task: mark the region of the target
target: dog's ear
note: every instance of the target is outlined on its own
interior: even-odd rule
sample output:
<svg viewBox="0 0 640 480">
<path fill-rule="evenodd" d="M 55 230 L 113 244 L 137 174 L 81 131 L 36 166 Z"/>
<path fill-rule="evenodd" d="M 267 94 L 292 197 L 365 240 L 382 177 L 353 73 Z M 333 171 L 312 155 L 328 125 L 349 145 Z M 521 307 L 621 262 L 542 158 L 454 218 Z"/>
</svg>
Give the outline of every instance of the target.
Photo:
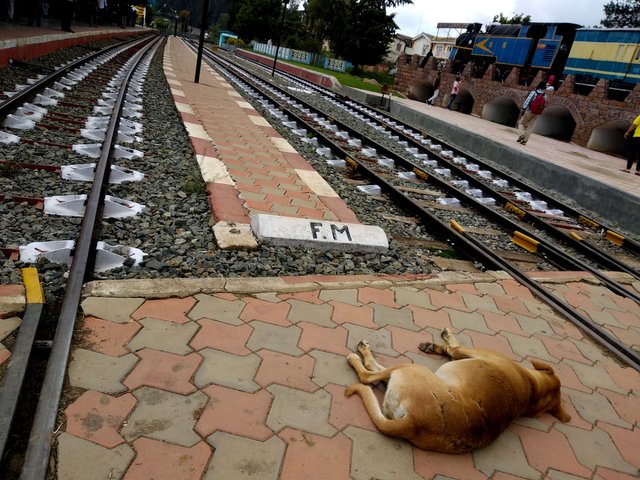
<svg viewBox="0 0 640 480">
<path fill-rule="evenodd" d="M 533 366 L 535 370 L 544 371 L 545 371 L 550 374 L 553 374 L 554 372 L 553 368 L 548 364 L 544 362 L 533 359 L 529 361 Z"/>
</svg>

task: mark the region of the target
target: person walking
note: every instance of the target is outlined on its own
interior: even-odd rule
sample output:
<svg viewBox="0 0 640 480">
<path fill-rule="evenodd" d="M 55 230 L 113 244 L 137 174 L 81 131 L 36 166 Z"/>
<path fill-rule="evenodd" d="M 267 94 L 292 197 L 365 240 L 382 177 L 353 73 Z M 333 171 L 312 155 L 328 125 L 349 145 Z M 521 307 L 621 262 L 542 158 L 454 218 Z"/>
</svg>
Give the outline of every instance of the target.
<svg viewBox="0 0 640 480">
<path fill-rule="evenodd" d="M 434 90 L 433 95 L 429 98 L 427 99 L 426 103 L 429 105 L 433 105 L 435 100 L 436 100 L 439 95 L 439 91 L 441 80 L 441 72 L 437 72 L 437 75 L 433 85 Z"/>
<path fill-rule="evenodd" d="M 638 156 L 640 153 L 640 127 L 640 114 L 634 120 L 624 135 L 624 138 L 629 141 L 628 155 L 626 168 L 621 170 L 624 172 L 630 172 L 635 160 L 636 162 L 636 175 L 640 175 L 640 160 L 638 160 Z"/>
<path fill-rule="evenodd" d="M 454 81 L 450 96 L 450 99 L 448 103 L 447 109 L 451 110 L 452 105 L 457 97 L 458 95 L 461 82 L 461 77 L 457 76 Z"/>
<path fill-rule="evenodd" d="M 66 32 L 73 33 L 75 32 L 71 28 L 71 24 L 74 13 L 74 0 L 63 0 L 60 5 L 62 10 L 61 15 L 61 30 Z"/>
<path fill-rule="evenodd" d="M 518 122 L 518 130 L 519 136 L 517 141 L 525 146 L 534 128 L 536 121 L 544 109 L 547 103 L 546 88 L 546 82 L 541 81 L 534 90 L 530 92 L 525 101 L 522 108 L 522 113 Z"/>
</svg>

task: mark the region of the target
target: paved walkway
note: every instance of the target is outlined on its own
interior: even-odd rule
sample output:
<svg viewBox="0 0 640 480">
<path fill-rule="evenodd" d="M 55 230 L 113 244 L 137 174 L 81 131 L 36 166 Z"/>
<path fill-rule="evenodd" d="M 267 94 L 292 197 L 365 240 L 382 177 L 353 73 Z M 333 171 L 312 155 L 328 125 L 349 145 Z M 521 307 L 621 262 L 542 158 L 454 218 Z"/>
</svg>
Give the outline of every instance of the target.
<svg viewBox="0 0 640 480">
<path fill-rule="evenodd" d="M 504 274 L 449 274 L 434 278 L 353 277 L 328 278 L 233 279 L 96 282 L 88 286 L 82 307 L 85 314 L 69 368 L 70 397 L 65 401 L 65 422 L 56 439 L 58 478 L 195 479 L 454 479 L 632 479 L 640 475 L 640 373 L 623 367 Z M 442 327 L 451 327 L 462 343 L 502 352 L 521 362 L 534 358 L 551 363 L 563 382 L 563 398 L 573 419 L 563 425 L 547 414 L 538 419 L 519 419 L 488 448 L 457 456 L 422 451 L 401 440 L 386 437 L 375 430 L 359 398 L 344 398 L 344 388 L 357 380 L 344 358 L 361 339 L 367 338 L 381 363 L 417 362 L 436 369 L 444 359 L 417 351 L 419 342 L 438 340 Z M 612 319 L 639 344 L 640 306 L 610 294 L 580 273 L 559 279 L 556 273 L 545 278 L 551 288 L 584 311 Z"/>
</svg>

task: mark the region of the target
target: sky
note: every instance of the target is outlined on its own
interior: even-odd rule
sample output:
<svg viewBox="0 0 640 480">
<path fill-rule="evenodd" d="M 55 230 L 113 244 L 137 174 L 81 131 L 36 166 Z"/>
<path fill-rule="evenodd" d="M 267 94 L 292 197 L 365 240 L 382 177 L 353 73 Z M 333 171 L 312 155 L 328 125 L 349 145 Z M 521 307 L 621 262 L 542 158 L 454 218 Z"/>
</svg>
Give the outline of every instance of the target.
<svg viewBox="0 0 640 480">
<path fill-rule="evenodd" d="M 531 16 L 532 22 L 565 22 L 574 23 L 587 27 L 598 26 L 603 17 L 603 5 L 611 0 L 483 0 L 413 0 L 413 4 L 387 10 L 391 13 L 396 12 L 395 21 L 399 28 L 398 33 L 413 37 L 422 32 L 436 35 L 438 23 L 481 23 L 485 25 L 490 22 L 495 15 L 502 13 L 507 17 L 521 13 Z M 446 31 L 441 31 L 439 35 L 446 35 Z"/>
</svg>

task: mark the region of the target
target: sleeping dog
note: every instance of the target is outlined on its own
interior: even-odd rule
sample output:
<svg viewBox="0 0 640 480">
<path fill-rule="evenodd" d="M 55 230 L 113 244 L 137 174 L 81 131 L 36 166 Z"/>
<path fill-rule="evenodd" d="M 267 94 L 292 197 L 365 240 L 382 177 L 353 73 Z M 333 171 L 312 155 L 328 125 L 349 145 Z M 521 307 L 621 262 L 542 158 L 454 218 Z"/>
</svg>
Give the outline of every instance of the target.
<svg viewBox="0 0 640 480">
<path fill-rule="evenodd" d="M 361 341 L 356 348 L 365 362 L 355 353 L 348 354 L 347 360 L 355 370 L 361 383 L 348 387 L 344 393 L 348 398 L 356 392 L 361 398 L 375 426 L 384 434 L 404 438 L 421 449 L 450 453 L 462 453 L 488 445 L 516 418 L 522 415 L 536 417 L 548 412 L 562 422 L 570 421 L 570 417 L 562 407 L 559 380 L 550 366 L 542 362 L 531 360 L 534 369 L 524 368 L 505 356 L 486 350 L 462 347 L 448 328 L 441 333 L 446 345 L 426 343 L 419 346 L 421 351 L 449 356 L 453 361 L 442 365 L 435 373 L 422 365 L 406 364 L 385 368 L 376 362 L 366 341 Z M 382 410 L 369 384 L 381 381 L 387 381 Z"/>
</svg>

